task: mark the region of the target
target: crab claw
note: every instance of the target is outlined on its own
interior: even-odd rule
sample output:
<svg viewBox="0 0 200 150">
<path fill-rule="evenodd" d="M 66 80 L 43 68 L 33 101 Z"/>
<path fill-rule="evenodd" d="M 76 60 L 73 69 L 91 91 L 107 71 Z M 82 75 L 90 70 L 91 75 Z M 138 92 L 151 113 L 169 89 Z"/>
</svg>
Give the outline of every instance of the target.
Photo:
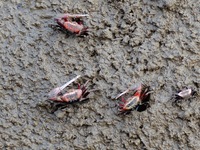
<svg viewBox="0 0 200 150">
<path fill-rule="evenodd" d="M 134 92 L 142 87 L 142 84 L 138 84 L 140 85 L 134 86 L 136 85 L 132 86 L 123 92 L 118 95 L 115 99 L 117 99 L 123 95 L 130 91 L 134 91 Z"/>
<path fill-rule="evenodd" d="M 77 76 L 66 83 L 60 87 L 55 88 L 48 93 L 48 97 L 51 98 L 56 96 L 65 88 L 70 84 L 74 82 L 76 80 L 82 76 L 79 75 Z"/>
<path fill-rule="evenodd" d="M 129 92 L 129 89 L 126 90 L 118 95 L 115 99 L 117 99 L 128 92 Z"/>
<path fill-rule="evenodd" d="M 62 14 L 64 15 L 60 15 L 62 19 L 63 18 L 69 17 L 73 18 L 77 18 L 88 17 L 90 15 L 86 14 Z"/>
<path fill-rule="evenodd" d="M 72 18 L 76 18 L 89 17 L 89 15 L 87 14 L 71 14 L 65 13 L 67 14 L 60 14 L 55 17 L 58 19 L 63 19 Z"/>
</svg>

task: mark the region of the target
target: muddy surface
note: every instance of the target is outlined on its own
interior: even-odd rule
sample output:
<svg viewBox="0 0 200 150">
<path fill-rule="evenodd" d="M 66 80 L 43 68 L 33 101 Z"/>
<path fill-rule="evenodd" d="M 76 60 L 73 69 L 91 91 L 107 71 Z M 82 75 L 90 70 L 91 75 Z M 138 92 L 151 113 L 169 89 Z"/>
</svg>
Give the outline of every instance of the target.
<svg viewBox="0 0 200 150">
<path fill-rule="evenodd" d="M 0 46 L 1 50 L 0 61 L 1 66 L 0 77 L 1 81 L 0 92 L 1 99 L 0 104 L 0 149 L 86 149 L 96 150 L 113 149 L 118 150 L 127 149 L 131 150 L 136 149 L 167 149 L 196 150 L 200 149 L 200 96 L 184 102 L 172 107 L 171 96 L 179 89 L 189 86 L 200 92 L 200 0 L 194 0 L 146 0 L 142 1 L 134 0 L 122 0 L 116 1 L 94 0 L 44 1 L 12 0 L 8 1 L 2 0 L 0 4 L 0 16 L 1 20 L 0 27 Z M 89 100 L 82 103 L 76 103 L 51 114 L 51 108 L 49 103 L 45 101 L 47 93 L 53 88 L 59 86 L 77 75 L 83 75 L 77 82 L 84 83 L 87 79 L 91 80 L 89 88 L 100 89 L 89 95 Z M 114 100 L 114 97 L 127 88 L 139 82 L 143 82 L 151 87 L 154 92 L 151 96 L 150 108 L 143 112 L 132 111 L 129 115 L 122 116 L 118 114 L 117 106 L 120 100 Z M 53 18 L 59 13 L 87 13 L 91 16 L 85 20 L 90 30 L 90 35 L 85 38 L 70 36 L 50 28 L 48 24 L 54 24 Z"/>
</svg>

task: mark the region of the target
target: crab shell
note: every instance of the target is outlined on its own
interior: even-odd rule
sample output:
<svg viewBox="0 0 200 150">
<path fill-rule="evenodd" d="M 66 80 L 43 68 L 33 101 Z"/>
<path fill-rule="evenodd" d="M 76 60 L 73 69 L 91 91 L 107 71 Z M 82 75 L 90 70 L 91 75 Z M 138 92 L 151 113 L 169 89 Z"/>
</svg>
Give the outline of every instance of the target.
<svg viewBox="0 0 200 150">
<path fill-rule="evenodd" d="M 65 28 L 66 29 L 73 33 L 76 33 L 77 34 L 81 33 L 84 28 L 84 26 L 75 22 L 67 22 L 69 21 L 65 22 L 64 21 L 63 25 Z"/>
<path fill-rule="evenodd" d="M 196 92 L 190 88 L 191 89 L 185 89 L 181 91 L 175 95 L 176 97 L 176 99 L 187 99 L 195 94 Z"/>
<path fill-rule="evenodd" d="M 65 19 L 63 18 L 56 18 L 54 19 L 61 28 L 62 30 L 66 30 L 72 32 L 70 33 L 74 33 L 78 35 L 82 35 L 86 34 L 85 35 L 87 34 L 87 30 L 88 28 L 83 26 L 83 22 L 81 21 L 75 22 L 77 21 L 69 21 L 66 17 Z"/>
<path fill-rule="evenodd" d="M 50 100 L 57 102 L 72 103 L 70 102 L 82 101 L 88 99 L 87 97 L 88 95 L 92 90 L 88 91 L 86 84 L 87 85 L 89 81 L 88 79 L 85 84 L 81 86 L 82 85 L 78 84 L 78 89 L 69 89 L 68 92 L 67 92 L 64 94 L 61 93 L 61 91 L 56 95 L 52 97 L 49 97 L 49 101 Z M 65 86 L 66 85 L 67 85 L 76 79 L 78 78 L 74 78 L 74 79 L 64 85 L 60 88 L 64 88 Z"/>
<path fill-rule="evenodd" d="M 131 110 L 137 106 L 140 102 L 140 97 L 138 96 L 134 96 L 129 98 L 125 101 L 123 100 L 122 99 L 123 103 L 121 104 L 120 105 L 120 111 L 122 112 L 126 111 Z"/>
<path fill-rule="evenodd" d="M 137 89 L 134 95 L 134 96 L 131 97 L 126 100 L 123 97 L 122 99 L 122 103 L 118 106 L 120 107 L 119 111 L 122 112 L 130 111 L 138 106 L 140 106 L 148 102 L 150 98 L 150 94 L 149 90 L 150 91 L 148 86 L 142 85 L 140 85 Z"/>
<path fill-rule="evenodd" d="M 72 89 L 70 90 L 69 91 L 69 92 L 64 94 L 64 95 L 54 97 L 49 99 L 50 100 L 60 102 L 71 102 L 75 101 L 80 100 L 83 94 L 83 91 L 80 89 Z"/>
</svg>

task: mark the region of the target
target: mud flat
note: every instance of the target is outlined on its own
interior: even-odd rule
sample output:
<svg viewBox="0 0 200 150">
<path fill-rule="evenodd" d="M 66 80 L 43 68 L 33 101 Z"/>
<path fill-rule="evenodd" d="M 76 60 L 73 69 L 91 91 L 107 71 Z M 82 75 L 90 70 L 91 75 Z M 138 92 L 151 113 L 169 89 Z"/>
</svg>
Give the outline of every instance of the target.
<svg viewBox="0 0 200 150">
<path fill-rule="evenodd" d="M 1 20 L 0 27 L 0 46 L 1 50 L 0 61 L 1 67 L 0 76 L 1 80 L 0 93 L 1 97 L 0 106 L 1 111 L 0 116 L 0 149 L 87 149 L 96 150 L 113 149 L 117 150 L 128 149 L 145 149 L 150 150 L 163 149 L 200 150 L 200 121 L 200 100 L 199 96 L 188 101 L 184 101 L 175 107 L 172 106 L 171 97 L 177 90 L 186 86 L 194 87 L 199 93 L 200 79 L 200 4 L 199 0 L 190 0 L 186 1 L 176 0 L 148 0 L 140 1 L 132 0 L 106 1 L 100 0 L 70 1 L 40 1 L 12 0 L 0 2 L 0 16 Z M 59 86 L 77 75 L 85 76 L 78 81 L 82 83 L 91 78 L 90 88 L 97 88 L 101 91 L 89 94 L 90 99 L 85 103 L 70 105 L 64 109 L 51 114 L 49 104 L 45 102 L 47 93 L 54 87 Z M 130 114 L 125 116 L 117 115 L 117 106 L 120 100 L 113 100 L 114 97 L 128 87 L 139 82 L 143 82 L 151 87 L 154 91 L 151 97 L 151 107 L 143 112 L 134 111 Z M 74 13 L 87 13 L 91 16 L 85 21 L 91 30 L 90 35 L 85 38 L 79 38 L 72 36 L 67 36 L 61 32 L 52 30 L 48 25 L 53 23 L 53 17 L 63 12 Z"/>
</svg>

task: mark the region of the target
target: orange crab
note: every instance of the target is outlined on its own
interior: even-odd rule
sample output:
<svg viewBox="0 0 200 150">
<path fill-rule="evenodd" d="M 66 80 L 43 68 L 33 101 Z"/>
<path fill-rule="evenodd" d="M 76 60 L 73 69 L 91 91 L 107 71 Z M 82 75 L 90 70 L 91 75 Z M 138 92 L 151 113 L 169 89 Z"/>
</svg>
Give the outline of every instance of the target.
<svg viewBox="0 0 200 150">
<path fill-rule="evenodd" d="M 89 28 L 84 26 L 84 23 L 82 19 L 83 17 L 87 17 L 90 15 L 86 14 L 62 14 L 64 15 L 60 15 L 54 19 L 58 25 L 55 26 L 62 31 L 66 32 L 67 31 L 68 31 L 77 35 L 77 36 L 86 35 L 87 35 L 88 30 L 87 29 Z"/>
<path fill-rule="evenodd" d="M 133 96 L 129 97 L 128 99 L 124 99 L 124 97 L 122 97 L 122 101 L 119 105 L 119 110 L 120 112 L 125 114 L 130 112 L 131 110 L 135 109 L 140 112 L 145 110 L 150 106 L 148 102 L 149 102 L 150 98 L 150 93 L 152 93 L 152 91 L 150 91 L 150 87 L 143 84 L 140 84 L 139 86 L 132 88 L 130 88 L 118 95 L 116 98 L 117 99 L 123 95 L 130 91 L 134 91 Z"/>
</svg>

